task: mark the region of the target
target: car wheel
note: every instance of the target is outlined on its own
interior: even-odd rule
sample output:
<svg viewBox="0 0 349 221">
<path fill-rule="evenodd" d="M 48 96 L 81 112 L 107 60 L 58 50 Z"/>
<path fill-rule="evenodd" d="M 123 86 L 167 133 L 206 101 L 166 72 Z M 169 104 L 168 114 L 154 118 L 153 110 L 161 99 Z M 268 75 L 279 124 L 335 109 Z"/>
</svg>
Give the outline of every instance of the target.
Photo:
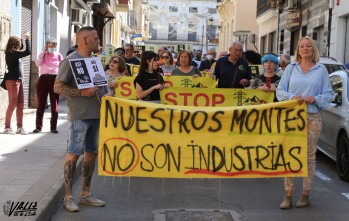
<svg viewBox="0 0 349 221">
<path fill-rule="evenodd" d="M 337 152 L 336 156 L 337 164 L 337 172 L 341 180 L 345 181 L 349 181 L 349 140 L 347 135 L 343 133 L 344 134 L 341 134 L 337 144 Z"/>
</svg>

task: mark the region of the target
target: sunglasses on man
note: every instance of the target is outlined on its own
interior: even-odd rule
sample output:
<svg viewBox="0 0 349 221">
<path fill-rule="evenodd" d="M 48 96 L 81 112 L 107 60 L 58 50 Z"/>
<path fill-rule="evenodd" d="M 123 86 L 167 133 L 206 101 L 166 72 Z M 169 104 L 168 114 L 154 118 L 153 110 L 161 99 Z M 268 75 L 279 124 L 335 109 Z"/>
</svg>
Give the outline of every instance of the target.
<svg viewBox="0 0 349 221">
<path fill-rule="evenodd" d="M 121 55 L 126 54 L 124 52 L 120 51 L 121 52 L 116 52 L 116 54 Z"/>
</svg>

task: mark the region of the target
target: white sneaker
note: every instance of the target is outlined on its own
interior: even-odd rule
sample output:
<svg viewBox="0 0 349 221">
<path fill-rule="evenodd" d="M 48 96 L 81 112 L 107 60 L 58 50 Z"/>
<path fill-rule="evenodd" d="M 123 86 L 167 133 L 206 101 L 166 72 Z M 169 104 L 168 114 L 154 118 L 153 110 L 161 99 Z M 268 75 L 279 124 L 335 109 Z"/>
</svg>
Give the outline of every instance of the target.
<svg viewBox="0 0 349 221">
<path fill-rule="evenodd" d="M 17 134 L 26 135 L 29 133 L 26 131 L 21 127 L 19 128 L 18 128 L 16 132 Z"/>
<path fill-rule="evenodd" d="M 13 135 L 17 134 L 10 128 L 5 128 L 3 133 L 5 134 L 9 134 Z"/>
</svg>

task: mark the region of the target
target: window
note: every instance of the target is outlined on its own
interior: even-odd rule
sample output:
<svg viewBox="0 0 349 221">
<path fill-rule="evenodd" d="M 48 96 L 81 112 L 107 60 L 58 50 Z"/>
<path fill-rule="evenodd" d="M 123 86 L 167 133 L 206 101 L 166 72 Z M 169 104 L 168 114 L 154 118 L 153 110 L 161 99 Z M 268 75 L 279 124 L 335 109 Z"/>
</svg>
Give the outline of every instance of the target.
<svg viewBox="0 0 349 221">
<path fill-rule="evenodd" d="M 279 54 L 282 54 L 284 49 L 284 30 L 281 30 L 280 33 L 280 41 L 279 50 Z"/>
<path fill-rule="evenodd" d="M 190 13 L 198 13 L 198 8 L 196 7 L 190 7 L 189 10 Z"/>
<path fill-rule="evenodd" d="M 168 35 L 168 40 L 176 41 L 177 39 L 177 29 L 175 24 L 171 23 L 169 24 Z"/>
<path fill-rule="evenodd" d="M 153 28 L 153 24 L 154 25 L 151 21 L 149 27 L 149 31 L 152 37 L 151 38 L 152 40 L 156 40 L 157 38 L 157 29 Z"/>
<path fill-rule="evenodd" d="M 178 7 L 176 6 L 169 6 L 169 11 L 172 12 L 178 12 Z"/>
<path fill-rule="evenodd" d="M 193 31 L 188 31 L 188 41 L 191 41 L 195 42 L 197 41 L 196 37 L 197 39 L 197 34 L 196 30 L 194 33 L 193 28 L 197 27 L 196 26 L 196 24 L 190 23 L 188 25 L 188 29 Z"/>
<path fill-rule="evenodd" d="M 307 32 L 307 26 L 303 26 L 302 29 L 301 35 L 302 37 L 306 36 Z"/>
</svg>

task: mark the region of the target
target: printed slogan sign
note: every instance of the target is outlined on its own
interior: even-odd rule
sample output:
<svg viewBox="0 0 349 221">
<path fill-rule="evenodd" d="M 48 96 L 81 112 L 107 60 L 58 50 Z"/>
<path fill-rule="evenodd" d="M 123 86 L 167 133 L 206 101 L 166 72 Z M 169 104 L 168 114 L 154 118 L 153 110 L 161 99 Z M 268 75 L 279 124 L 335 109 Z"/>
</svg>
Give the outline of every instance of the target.
<svg viewBox="0 0 349 221">
<path fill-rule="evenodd" d="M 228 88 L 230 89 L 222 88 L 186 88 L 170 87 L 163 89 L 160 93 L 161 103 L 164 104 L 176 105 L 187 106 L 213 106 L 211 107 L 220 106 L 237 106 L 254 105 L 261 104 L 272 103 L 274 98 L 274 92 L 264 92 L 260 90 L 256 89 L 236 89 Z"/>
<path fill-rule="evenodd" d="M 89 88 L 96 86 L 103 86 L 107 85 L 107 80 L 100 59 L 97 57 L 90 57 L 92 58 L 74 59 L 69 60 L 71 68 L 74 74 L 75 79 L 78 87 L 78 89 L 82 89 Z"/>
<path fill-rule="evenodd" d="M 233 107 L 188 107 L 165 105 L 107 97 L 103 97 L 102 102 L 99 143 L 98 170 L 99 175 L 176 178 L 223 178 L 286 177 L 307 176 L 307 145 L 306 104 L 300 105 L 296 100 L 260 105 Z"/>
</svg>

